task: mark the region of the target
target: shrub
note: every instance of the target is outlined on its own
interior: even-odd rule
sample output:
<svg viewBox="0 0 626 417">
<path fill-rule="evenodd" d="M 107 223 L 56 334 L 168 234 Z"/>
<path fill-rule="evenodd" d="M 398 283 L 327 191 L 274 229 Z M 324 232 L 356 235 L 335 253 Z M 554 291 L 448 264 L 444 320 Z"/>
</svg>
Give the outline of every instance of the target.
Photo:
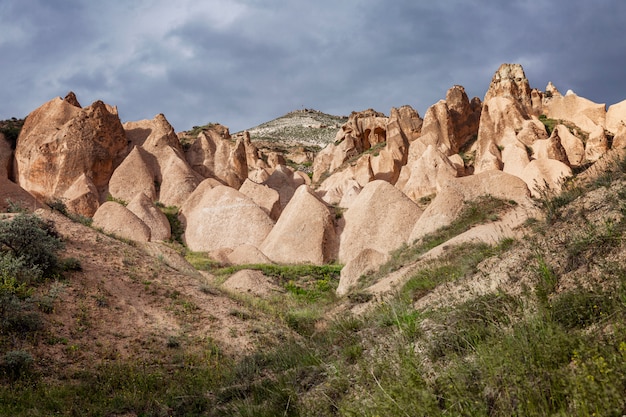
<svg viewBox="0 0 626 417">
<path fill-rule="evenodd" d="M 12 379 L 16 379 L 25 374 L 29 371 L 33 363 L 33 357 L 27 352 L 19 350 L 7 352 L 4 356 L 2 366 L 5 373 Z"/>
<path fill-rule="evenodd" d="M 9 220 L 0 221 L 0 251 L 8 252 L 17 258 L 21 258 L 27 267 L 39 267 L 44 273 L 44 275 L 51 273 L 58 265 L 57 251 L 61 249 L 63 245 L 51 222 L 47 222 L 32 214 L 21 213 Z"/>
</svg>

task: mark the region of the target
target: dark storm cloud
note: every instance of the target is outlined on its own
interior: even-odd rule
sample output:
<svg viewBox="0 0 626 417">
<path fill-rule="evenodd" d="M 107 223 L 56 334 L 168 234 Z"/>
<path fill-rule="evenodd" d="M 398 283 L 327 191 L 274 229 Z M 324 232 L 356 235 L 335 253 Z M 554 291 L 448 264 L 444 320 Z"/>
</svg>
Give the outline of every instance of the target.
<svg viewBox="0 0 626 417">
<path fill-rule="evenodd" d="M 124 121 L 150 118 L 162 111 L 178 131 L 211 121 L 225 123 L 234 131 L 255 125 L 303 106 L 341 115 L 371 107 L 388 114 L 390 107 L 410 104 L 423 115 L 428 106 L 445 97 L 446 90 L 455 84 L 464 85 L 469 95 L 483 97 L 495 70 L 503 62 L 521 62 L 533 87 L 543 89 L 550 79 L 564 92 L 571 88 L 582 96 L 609 104 L 626 99 L 626 83 L 621 75 L 626 56 L 622 44 L 622 17 L 626 15 L 626 2 L 608 0 L 592 3 L 583 0 L 485 1 L 478 2 L 394 0 L 296 1 L 276 0 L 136 1 L 131 3 L 117 0 L 102 3 L 67 1 L 6 0 L 0 4 L 0 61 L 0 118 L 24 115 L 48 100 L 73 89 L 84 106 L 99 98 L 117 106 Z"/>
</svg>

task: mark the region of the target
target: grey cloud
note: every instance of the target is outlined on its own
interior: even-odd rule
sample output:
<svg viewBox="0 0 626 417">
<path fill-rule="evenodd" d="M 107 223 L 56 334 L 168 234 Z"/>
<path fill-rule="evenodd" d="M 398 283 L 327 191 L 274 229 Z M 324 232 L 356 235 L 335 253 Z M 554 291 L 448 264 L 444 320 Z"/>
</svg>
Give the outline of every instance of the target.
<svg viewBox="0 0 626 417">
<path fill-rule="evenodd" d="M 493 73 L 502 62 L 521 62 L 533 87 L 542 88 L 551 80 L 562 90 L 573 89 L 581 96 L 609 104 L 626 98 L 623 76 L 622 18 L 626 13 L 626 2 L 606 0 L 590 5 L 586 0 L 523 0 L 512 2 L 486 0 L 479 3 L 456 0 L 442 2 L 398 0 L 391 2 L 368 0 L 302 2 L 281 0 L 223 2 L 224 7 L 238 7 L 236 13 L 225 14 L 225 23 L 220 23 L 219 7 L 186 16 L 181 14 L 185 4 L 108 2 L 101 4 L 62 1 L 8 0 L 0 4 L 0 22 L 13 22 L 30 30 L 18 43 L 0 42 L 1 65 L 0 118 L 23 115 L 53 97 L 74 90 L 83 104 L 100 98 L 118 106 L 124 120 L 147 119 L 162 111 L 178 131 L 210 121 L 228 124 L 232 130 L 247 128 L 302 106 L 342 114 L 371 107 L 387 113 L 392 106 L 410 104 L 423 114 L 428 106 L 445 97 L 446 90 L 454 84 L 464 85 L 469 95 L 483 98 Z M 178 18 L 160 22 L 175 10 Z"/>
</svg>

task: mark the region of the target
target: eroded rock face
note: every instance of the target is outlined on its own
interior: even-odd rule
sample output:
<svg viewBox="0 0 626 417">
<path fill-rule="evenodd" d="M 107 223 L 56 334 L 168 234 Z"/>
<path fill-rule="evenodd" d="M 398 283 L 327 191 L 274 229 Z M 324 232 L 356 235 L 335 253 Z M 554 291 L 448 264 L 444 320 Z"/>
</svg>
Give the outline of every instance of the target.
<svg viewBox="0 0 626 417">
<path fill-rule="evenodd" d="M 386 141 L 386 126 L 388 118 L 383 114 L 370 109 L 360 112 L 353 112 L 350 116 L 348 121 L 337 134 L 335 143 L 329 145 L 322 150 L 316 157 L 313 164 L 313 182 L 318 182 L 324 174 L 333 172 L 349 159 L 355 157 L 374 146 L 378 144 Z"/>
<path fill-rule="evenodd" d="M 272 229 L 274 223 L 262 209 L 250 199 L 233 188 L 221 185 L 210 189 L 202 195 L 189 211 L 185 212 L 186 228 L 184 236 L 184 240 L 190 249 L 196 251 L 213 251 L 226 248 L 233 249 L 245 244 L 258 247 Z"/>
<path fill-rule="evenodd" d="M 247 152 L 243 140 L 232 141 L 228 129 L 224 126 L 218 124 L 210 127 L 200 133 L 185 154 L 187 160 L 193 169 L 205 178 L 210 177 L 218 179 L 225 184 L 238 189 L 243 183 L 248 175 L 248 167 L 247 160 L 249 156 Z M 253 150 L 249 149 L 251 159 Z"/>
<path fill-rule="evenodd" d="M 606 113 L 605 104 L 599 104 L 585 98 L 580 97 L 570 90 L 564 96 L 560 95 L 553 95 L 551 98 L 544 100 L 543 111 L 549 118 L 564 120 L 572 123 L 587 132 L 592 132 L 597 126 L 604 127 L 606 122 Z"/>
<path fill-rule="evenodd" d="M 153 119 L 125 123 L 124 128 L 131 145 L 138 149 L 138 153 L 129 155 L 132 159 L 120 169 L 120 173 L 114 173 L 114 181 L 110 188 L 111 194 L 118 199 L 117 194 L 126 196 L 122 200 L 129 201 L 139 192 L 143 192 L 150 197 L 155 193 L 156 199 L 167 206 L 175 206 L 180 207 L 201 181 L 203 177 L 192 169 L 186 161 L 183 152 L 179 139 L 164 115 L 160 114 Z M 137 164 L 136 180 L 127 190 L 124 186 L 125 178 L 133 178 L 133 163 Z"/>
<path fill-rule="evenodd" d="M 137 194 L 146 194 L 152 201 L 156 201 L 158 197 L 155 185 L 157 177 L 156 172 L 158 170 L 152 156 L 145 151 L 141 146 L 134 146 L 130 153 L 113 173 L 109 182 L 109 192 L 114 198 L 128 202 L 132 200 Z"/>
<path fill-rule="evenodd" d="M 98 101 L 83 109 L 77 106 L 78 102 L 72 94 L 65 100 L 58 98 L 50 101 L 34 111 L 28 116 L 19 137 L 15 153 L 14 169 L 17 182 L 23 188 L 42 199 L 62 198 L 66 191 L 84 174 L 100 193 L 93 199 L 101 202 L 111 175 L 125 153 L 127 148 L 127 139 L 115 108 Z M 86 212 L 78 214 L 91 215 L 94 213 Z"/>
<path fill-rule="evenodd" d="M 366 249 L 372 249 L 382 253 L 388 253 L 405 243 L 413 226 L 422 213 L 421 209 L 405 195 L 386 181 L 376 180 L 366 185 L 357 197 L 349 209 L 344 213 L 345 227 L 340 237 L 339 262 L 346 263 Z"/>
<path fill-rule="evenodd" d="M 606 129 L 613 134 L 617 134 L 621 124 L 626 123 L 626 99 L 620 102 L 612 105 L 608 108 L 606 115 Z"/>
<path fill-rule="evenodd" d="M 440 185 L 457 176 L 457 168 L 439 148 L 429 144 L 424 151 L 419 153 L 420 155 L 417 159 L 413 160 L 403 168 L 396 186 L 400 190 L 412 200 L 417 201 L 422 197 L 437 193 L 440 189 Z M 421 145 L 416 141 L 410 146 L 413 148 Z"/>
<path fill-rule="evenodd" d="M 274 227 L 260 247 L 261 251 L 273 261 L 279 263 L 308 263 L 320 265 L 336 259 L 338 242 L 334 227 L 334 217 L 326 206 L 311 190 L 307 185 L 302 185 L 297 189 L 289 203 L 284 210 Z"/>
<path fill-rule="evenodd" d="M 495 97 L 499 97 L 509 99 L 520 106 L 520 110 L 529 114 L 533 114 L 533 109 L 531 95 L 531 89 L 521 64 L 508 64 L 506 63 L 501 65 L 494 75 L 491 82 L 488 90 L 484 98 L 484 103 Z"/>
</svg>

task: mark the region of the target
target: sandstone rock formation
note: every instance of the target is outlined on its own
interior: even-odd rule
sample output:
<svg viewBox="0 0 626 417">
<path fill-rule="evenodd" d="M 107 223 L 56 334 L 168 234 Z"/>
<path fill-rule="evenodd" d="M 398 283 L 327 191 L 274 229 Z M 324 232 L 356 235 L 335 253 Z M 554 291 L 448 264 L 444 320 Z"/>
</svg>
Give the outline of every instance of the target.
<svg viewBox="0 0 626 417">
<path fill-rule="evenodd" d="M 244 244 L 236 248 L 226 256 L 228 263 L 234 265 L 268 264 L 272 264 L 272 261 L 256 247 L 251 245 Z"/>
<path fill-rule="evenodd" d="M 340 237 L 339 259 L 340 263 L 347 263 L 366 249 L 373 249 L 381 253 L 388 253 L 406 242 L 412 228 L 422 213 L 421 209 L 400 191 L 387 182 L 380 180 L 375 180 L 366 185 L 355 200 L 351 207 L 344 212 L 345 227 Z"/>
<path fill-rule="evenodd" d="M 279 195 L 280 205 L 281 209 L 285 207 L 292 197 L 296 189 L 301 185 L 305 183 L 304 179 L 298 175 L 289 167 L 282 165 L 278 165 L 273 171 L 272 173 L 262 184 L 276 191 Z"/>
<path fill-rule="evenodd" d="M 192 251 L 212 251 L 224 248 L 234 249 L 242 245 L 247 244 L 258 247 L 272 229 L 274 223 L 262 209 L 250 199 L 233 188 L 220 185 L 205 192 L 191 210 L 185 212 L 186 228 L 184 236 L 184 241 Z"/>
<path fill-rule="evenodd" d="M 341 296 L 346 294 L 357 284 L 360 277 L 368 273 L 376 271 L 379 267 L 389 260 L 390 256 L 389 255 L 370 248 L 368 248 L 361 251 L 357 256 L 352 259 L 341 269 L 340 280 L 336 291 L 337 295 Z"/>
<path fill-rule="evenodd" d="M 246 180 L 239 189 L 240 192 L 251 199 L 265 211 L 272 220 L 277 221 L 282 211 L 279 193 L 266 185 L 256 183 L 247 178 Z"/>
<path fill-rule="evenodd" d="M 605 119 L 606 123 L 606 129 L 610 132 L 615 135 L 618 131 L 622 123 L 626 123 L 626 99 L 620 102 L 612 105 L 608 108 Z"/>
<path fill-rule="evenodd" d="M 229 277 L 222 285 L 226 289 L 240 293 L 253 295 L 259 297 L 264 297 L 276 293 L 282 292 L 282 288 L 276 285 L 260 271 L 250 270 L 241 270 Z"/>
<path fill-rule="evenodd" d="M 388 119 L 384 114 L 369 109 L 361 112 L 353 112 L 350 116 L 348 122 L 342 126 L 341 130 L 337 134 L 334 144 L 329 145 L 319 152 L 315 159 L 313 166 L 313 182 L 319 182 L 324 174 L 333 172 L 349 159 L 355 157 L 374 146 L 378 144 L 386 141 L 386 126 Z"/>
<path fill-rule="evenodd" d="M 171 236 L 171 227 L 166 215 L 154 205 L 152 199 L 143 193 L 139 193 L 131 200 L 127 206 L 128 211 L 129 210 L 145 223 L 150 228 L 150 241 L 163 241 L 169 239 Z"/>
<path fill-rule="evenodd" d="M 225 184 L 235 188 L 239 188 L 248 176 L 248 166 L 247 162 L 248 156 L 243 140 L 232 141 L 227 127 L 217 124 L 211 126 L 200 132 L 185 154 L 187 160 L 193 169 L 205 178 L 210 177 L 218 179 Z M 250 154 L 254 151 L 250 149 Z"/>
<path fill-rule="evenodd" d="M 308 263 L 321 265 L 337 258 L 338 241 L 334 227 L 334 217 L 326 206 L 312 191 L 307 185 L 302 185 L 297 189 L 289 203 L 284 209 L 279 219 L 260 247 L 261 251 L 273 261 L 279 263 Z"/>
<path fill-rule="evenodd" d="M 605 127 L 606 115 L 605 104 L 594 103 L 593 101 L 578 96 L 570 90 L 565 96 L 559 95 L 553 95 L 550 99 L 544 100 L 543 109 L 543 113 L 550 118 L 564 120 L 574 124 L 586 132 L 590 132 L 598 126 Z"/>
<path fill-rule="evenodd" d="M 63 198 L 64 194 L 83 174 L 101 195 L 92 196 L 92 200 L 101 201 L 111 175 L 127 148 L 127 140 L 116 110 L 100 101 L 96 101 L 90 107 L 80 108 L 74 96 L 70 94 L 65 100 L 58 98 L 51 100 L 31 113 L 27 118 L 20 134 L 15 152 L 14 171 L 17 183 L 23 188 L 41 199 Z M 81 207 L 87 211 L 79 213 L 88 216 L 93 215 L 92 206 L 79 204 L 73 206 L 69 200 L 71 207 Z"/>
<path fill-rule="evenodd" d="M 131 200 L 137 195 L 144 194 L 154 201 L 158 199 L 156 188 L 156 173 L 158 169 L 153 161 L 153 157 L 149 154 L 140 146 L 134 146 L 130 153 L 113 173 L 109 182 L 109 193 L 115 198 L 127 202 Z"/>
<path fill-rule="evenodd" d="M 500 66 L 494 75 L 484 99 L 484 102 L 488 102 L 491 98 L 498 97 L 508 99 L 512 101 L 519 106 L 521 111 L 525 113 L 532 114 L 533 110 L 530 85 L 522 67 L 520 64 L 511 64 L 505 63 Z"/>
<path fill-rule="evenodd" d="M 488 195 L 505 200 L 512 200 L 522 204 L 527 203 L 530 193 L 527 185 L 523 180 L 515 176 L 499 171 L 490 171 L 465 177 L 451 179 L 436 196 L 415 224 L 412 230 L 407 237 L 407 242 L 410 244 L 416 240 L 445 226 L 449 225 L 459 214 L 467 201 L 473 201 L 484 195 Z"/>
<path fill-rule="evenodd" d="M 150 240 L 151 235 L 150 228 L 132 212 L 121 204 L 111 201 L 101 204 L 93 217 L 93 226 L 102 229 L 107 233 L 111 233 L 119 237 L 141 242 L 146 242 Z"/>
<path fill-rule="evenodd" d="M 140 169 L 137 173 L 136 185 L 131 193 L 142 191 L 151 198 L 152 191 L 149 183 L 152 179 L 157 200 L 167 206 L 175 206 L 180 207 L 191 193 L 203 179 L 201 175 L 194 171 L 185 160 L 180 141 L 164 115 L 160 114 L 153 119 L 125 123 L 124 128 L 130 143 L 139 149 L 139 155 L 134 155 L 132 161 L 137 162 Z M 117 176 L 113 189 L 109 191 L 114 197 L 119 198 L 113 192 L 119 192 L 124 189 L 123 182 L 125 177 L 134 182 L 131 165 L 123 168 L 121 173 Z M 151 174 L 150 179 L 145 175 Z"/>
</svg>

